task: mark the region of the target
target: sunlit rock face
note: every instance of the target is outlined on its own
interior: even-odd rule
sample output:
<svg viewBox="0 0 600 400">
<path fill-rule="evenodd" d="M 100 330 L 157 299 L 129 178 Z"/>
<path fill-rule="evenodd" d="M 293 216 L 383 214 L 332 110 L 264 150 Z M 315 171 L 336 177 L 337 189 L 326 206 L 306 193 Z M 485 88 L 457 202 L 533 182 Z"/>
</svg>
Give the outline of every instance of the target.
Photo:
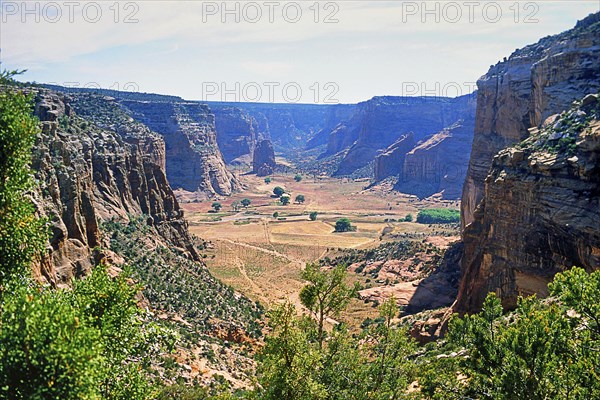
<svg viewBox="0 0 600 400">
<path fill-rule="evenodd" d="M 583 97 L 600 91 L 600 12 L 580 21 L 574 29 L 555 36 L 545 38 L 512 54 L 509 58 L 492 67 L 478 82 L 478 99 L 473 147 L 462 197 L 462 218 L 465 253 L 462 259 L 463 275 L 455 308 L 461 312 L 476 312 L 489 291 L 497 292 L 506 307 L 514 307 L 518 295 L 546 294 L 547 284 L 557 272 L 576 265 L 591 270 L 600 267 L 598 138 L 597 101 L 594 96 Z M 548 117 L 564 111 L 559 117 Z M 572 110 L 573 101 L 580 101 Z"/>
</svg>

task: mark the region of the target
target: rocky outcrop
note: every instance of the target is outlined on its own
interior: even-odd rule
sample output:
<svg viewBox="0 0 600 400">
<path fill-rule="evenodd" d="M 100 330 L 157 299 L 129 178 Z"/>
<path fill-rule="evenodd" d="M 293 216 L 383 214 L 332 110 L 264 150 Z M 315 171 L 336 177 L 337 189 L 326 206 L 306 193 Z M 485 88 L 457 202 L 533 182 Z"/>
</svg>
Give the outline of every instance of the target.
<svg viewBox="0 0 600 400">
<path fill-rule="evenodd" d="M 391 145 L 400 137 L 412 131 L 416 141 L 422 140 L 434 132 L 438 132 L 465 117 L 468 112 L 470 95 L 453 98 L 427 97 L 376 97 L 363 103 L 359 103 L 352 118 L 338 126 L 331 133 L 327 153 L 340 152 L 349 146 L 334 175 L 349 175 L 373 162 L 378 151 L 383 150 Z"/>
<path fill-rule="evenodd" d="M 575 107 L 557 117 L 549 118 L 541 129 L 532 128 L 528 138 L 515 146 L 500 151 L 493 159 L 491 169 L 486 179 L 482 195 L 483 199 L 473 214 L 473 220 L 464 231 L 465 254 L 462 261 L 463 275 L 455 308 L 460 313 L 478 311 L 487 293 L 495 292 L 507 308 L 515 307 L 518 296 L 537 294 L 543 296 L 547 294 L 547 285 L 556 273 L 577 265 L 591 271 L 600 268 L 600 149 L 600 102 L 597 96 L 589 95 Z"/>
<path fill-rule="evenodd" d="M 411 132 L 402 136 L 393 144 L 375 158 L 374 177 L 377 182 L 387 177 L 400 174 L 402 173 L 407 153 L 411 151 L 415 145 L 414 136 Z"/>
<path fill-rule="evenodd" d="M 201 191 L 211 194 L 229 195 L 242 187 L 233 174 L 227 169 L 217 142 L 215 123 L 215 117 L 207 106 L 193 102 L 170 102 L 121 100 L 121 104 L 131 112 L 131 116 L 162 136 L 166 144 L 166 170 L 168 179 L 173 188 L 181 188 L 188 191 Z"/>
<path fill-rule="evenodd" d="M 217 136 L 217 142 L 220 150 L 226 162 L 230 163 L 236 159 L 243 156 L 250 156 L 253 152 L 259 138 L 259 124 L 256 119 L 248 114 L 240 108 L 227 106 L 223 107 L 212 107 L 215 117 L 215 124 Z M 268 136 L 268 125 L 265 120 L 263 127 L 267 129 L 261 136 Z"/>
<path fill-rule="evenodd" d="M 461 197 L 463 183 L 465 178 L 472 144 L 474 124 L 474 113 L 465 120 L 461 120 L 426 140 L 407 153 L 395 189 L 401 192 L 416 195 L 422 199 L 438 193 L 445 199 L 457 199 Z"/>
<path fill-rule="evenodd" d="M 473 222 L 475 209 L 483 197 L 484 182 L 489 171 L 494 155 L 502 149 L 528 137 L 528 128 L 539 125 L 547 117 L 567 109 L 573 101 L 588 93 L 596 92 L 600 87 L 600 25 L 600 13 L 596 13 L 579 22 L 575 28 L 561 34 L 544 38 L 537 43 L 516 51 L 507 59 L 491 67 L 487 74 L 478 80 L 476 123 L 471 157 L 462 195 L 462 223 L 463 227 Z"/>
<path fill-rule="evenodd" d="M 121 110 L 114 98 L 90 95 L 80 95 L 73 98 L 45 89 L 35 89 L 35 112 L 41 122 L 42 130 L 34 149 L 32 163 L 40 187 L 34 197 L 39 213 L 50 221 L 51 235 L 48 245 L 48 257 L 33 271 L 37 277 L 55 285 L 68 283 L 71 277 L 84 275 L 102 255 L 92 249 L 106 246 L 100 227 L 101 222 L 114 218 L 127 221 L 130 215 L 148 215 L 148 223 L 163 238 L 194 259 L 198 258 L 187 229 L 187 223 L 165 175 L 165 144 L 162 138 L 141 124 L 135 122 Z M 85 109 L 97 116 L 94 121 L 84 118 L 75 111 Z"/>
<path fill-rule="evenodd" d="M 335 105 L 327 106 L 327 111 L 323 125 L 310 140 L 306 143 L 306 149 L 311 149 L 329 144 L 331 135 L 329 134 L 337 128 L 343 121 L 346 121 L 352 117 L 357 106 L 353 104 L 337 104 Z M 330 154 L 336 153 L 337 151 L 328 150 Z"/>
<path fill-rule="evenodd" d="M 254 150 L 253 159 L 253 173 L 255 173 L 259 176 L 266 176 L 272 174 L 276 166 L 274 149 L 272 144 L 270 140 L 265 139 L 259 142 Z"/>
</svg>

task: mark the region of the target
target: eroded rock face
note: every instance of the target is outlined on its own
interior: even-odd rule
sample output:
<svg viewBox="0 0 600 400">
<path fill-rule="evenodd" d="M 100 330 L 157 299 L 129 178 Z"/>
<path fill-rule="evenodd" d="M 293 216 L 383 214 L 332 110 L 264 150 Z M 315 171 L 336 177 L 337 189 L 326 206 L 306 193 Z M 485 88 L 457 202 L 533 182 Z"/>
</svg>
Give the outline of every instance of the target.
<svg viewBox="0 0 600 400">
<path fill-rule="evenodd" d="M 351 119 L 339 125 L 331 132 L 327 153 L 339 152 L 349 147 L 338 168 L 334 175 L 348 175 L 372 162 L 379 151 L 386 149 L 402 136 L 412 131 L 417 142 L 434 133 L 438 132 L 465 117 L 465 113 L 468 109 L 469 95 L 455 98 L 423 97 L 376 97 L 368 101 L 358 104 L 355 113 Z"/>
<path fill-rule="evenodd" d="M 216 107 L 212 108 L 215 116 L 215 124 L 217 135 L 217 143 L 226 162 L 230 163 L 234 160 L 245 155 L 251 155 L 253 152 L 259 138 L 268 133 L 268 123 L 265 121 L 262 127 L 267 129 L 262 135 L 260 135 L 259 124 L 256 119 L 239 108 L 226 106 L 227 107 Z"/>
<path fill-rule="evenodd" d="M 240 189 L 241 185 L 237 179 L 226 167 L 225 162 L 217 144 L 215 118 L 208 106 L 193 102 L 173 102 L 121 100 L 121 104 L 131 111 L 131 116 L 162 136 L 166 144 L 166 172 L 170 183 L 175 189 L 180 188 L 190 191 L 201 191 L 212 194 L 228 195 Z"/>
<path fill-rule="evenodd" d="M 412 149 L 406 154 L 395 189 L 404 193 L 413 194 L 424 198 L 440 192 L 443 199 L 457 199 L 461 197 L 463 183 L 466 176 L 473 136 L 474 122 L 474 112 L 469 119 L 460 120 L 451 126 L 437 133 Z"/>
<path fill-rule="evenodd" d="M 462 196 L 462 223 L 463 227 L 474 221 L 475 210 L 483 197 L 484 183 L 489 171 L 494 155 L 504 148 L 528 137 L 528 128 L 539 125 L 547 117 L 567 109 L 573 101 L 589 93 L 597 92 L 600 88 L 600 28 L 600 13 L 596 13 L 579 22 L 575 28 L 561 34 L 544 38 L 537 43 L 516 51 L 507 59 L 491 67 L 487 74 L 480 78 L 478 82 L 476 122 L 472 151 Z"/>
<path fill-rule="evenodd" d="M 270 140 L 265 139 L 259 142 L 254 150 L 253 159 L 253 173 L 255 173 L 259 176 L 266 176 L 272 174 L 276 166 L 274 149 L 272 144 Z"/>
<path fill-rule="evenodd" d="M 161 137 L 141 124 L 136 123 L 124 114 L 114 99 L 100 96 L 84 95 L 73 98 L 45 89 L 36 89 L 35 113 L 41 121 L 42 131 L 34 148 L 32 164 L 40 187 L 34 197 L 39 213 L 50 221 L 51 235 L 48 246 L 48 256 L 34 271 L 34 275 L 55 285 L 67 284 L 73 276 L 85 275 L 101 255 L 93 250 L 97 245 L 107 248 L 99 224 L 112 218 L 126 222 L 130 215 L 148 215 L 148 223 L 175 246 L 197 260 L 198 256 L 192 244 L 183 215 L 165 175 L 165 144 Z M 95 122 L 77 115 L 72 109 L 87 109 L 97 114 Z"/>
<path fill-rule="evenodd" d="M 382 180 L 389 176 L 401 174 L 405 163 L 405 157 L 415 146 L 414 134 L 412 132 L 402 136 L 398 140 L 375 158 L 374 177 L 376 181 Z"/>
<path fill-rule="evenodd" d="M 576 107 L 555 118 L 549 118 L 541 129 L 532 128 L 528 138 L 515 146 L 500 151 L 494 158 L 483 189 L 483 200 L 473 214 L 473 220 L 464 231 L 465 253 L 462 260 L 463 274 L 455 310 L 463 313 L 478 311 L 487 293 L 495 292 L 507 308 L 515 307 L 518 296 L 537 294 L 543 296 L 547 295 L 547 285 L 556 273 L 577 265 L 591 271 L 600 268 L 600 156 L 600 103 L 598 96 L 590 95 Z"/>
</svg>

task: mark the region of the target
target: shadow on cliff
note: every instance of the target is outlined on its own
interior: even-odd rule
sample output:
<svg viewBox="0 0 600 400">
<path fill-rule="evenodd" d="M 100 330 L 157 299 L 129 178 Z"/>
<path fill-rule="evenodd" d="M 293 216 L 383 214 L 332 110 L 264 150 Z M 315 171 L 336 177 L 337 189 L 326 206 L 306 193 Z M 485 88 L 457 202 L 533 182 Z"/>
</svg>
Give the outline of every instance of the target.
<svg viewBox="0 0 600 400">
<path fill-rule="evenodd" d="M 442 261 L 438 268 L 429 276 L 420 282 L 414 294 L 408 304 L 403 311 L 404 315 L 414 314 L 424 310 L 431 310 L 451 306 L 456 298 L 461 275 L 460 266 L 460 260 L 463 250 L 463 242 L 456 242 L 446 252 Z"/>
</svg>

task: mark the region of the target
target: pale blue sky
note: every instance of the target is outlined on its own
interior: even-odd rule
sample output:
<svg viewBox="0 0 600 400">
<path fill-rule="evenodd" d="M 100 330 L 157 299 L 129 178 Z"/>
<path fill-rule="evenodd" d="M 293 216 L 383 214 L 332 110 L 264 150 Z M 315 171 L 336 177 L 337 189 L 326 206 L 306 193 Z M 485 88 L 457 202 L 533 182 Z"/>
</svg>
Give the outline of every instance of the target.
<svg viewBox="0 0 600 400">
<path fill-rule="evenodd" d="M 301 102 L 328 101 L 353 102 L 363 101 L 376 95 L 453 95 L 468 92 L 473 84 L 489 67 L 518 48 L 574 26 L 577 20 L 600 10 L 600 0 L 576 1 L 506 1 L 474 3 L 470 6 L 464 1 L 447 2 L 359 1 L 344 0 L 336 2 L 312 2 L 226 2 L 230 10 L 237 6 L 239 11 L 225 16 L 222 2 L 176 1 L 97 2 L 83 10 L 83 4 L 69 11 L 65 2 L 55 2 L 59 8 L 44 2 L 28 2 L 30 13 L 22 9 L 21 2 L 3 1 L 0 25 L 0 53 L 4 68 L 27 68 L 24 79 L 68 85 L 75 83 L 124 89 L 127 83 L 141 91 L 178 95 L 188 99 L 285 101 L 284 84 L 287 89 L 287 100 L 295 100 L 298 87 L 302 93 Z M 291 22 L 296 16 L 296 3 L 301 5 L 302 15 L 296 23 Z M 332 13 L 337 22 L 323 23 L 325 16 Z M 136 23 L 124 23 L 127 16 Z M 319 8 L 318 23 L 313 19 Z M 97 14 L 96 5 L 100 5 L 101 15 Z M 257 87 L 263 92 L 258 99 Z M 431 14 L 425 14 L 424 3 Z M 224 88 L 230 90 L 225 98 Z"/>
</svg>

